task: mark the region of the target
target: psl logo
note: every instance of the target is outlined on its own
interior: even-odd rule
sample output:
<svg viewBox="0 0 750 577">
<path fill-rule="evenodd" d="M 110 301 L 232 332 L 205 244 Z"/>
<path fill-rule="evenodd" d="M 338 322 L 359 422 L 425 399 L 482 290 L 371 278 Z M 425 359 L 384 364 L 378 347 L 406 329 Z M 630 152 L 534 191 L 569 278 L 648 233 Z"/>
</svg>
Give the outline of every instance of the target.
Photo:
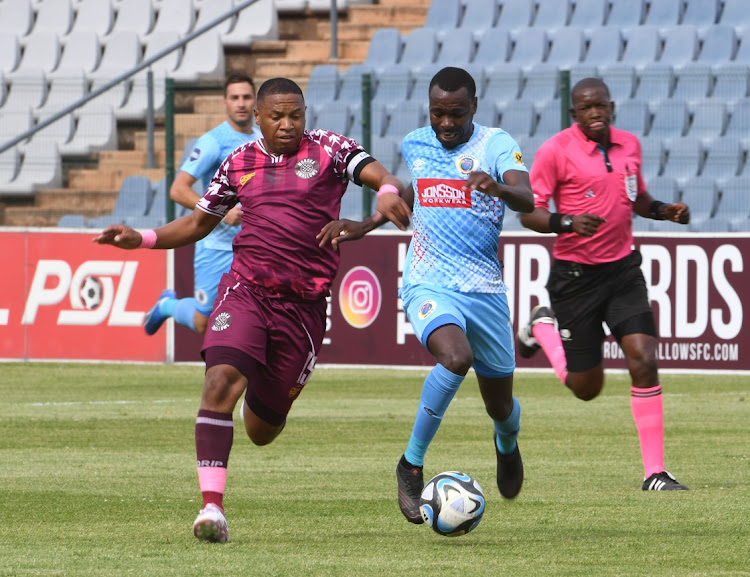
<svg viewBox="0 0 750 577">
<path fill-rule="evenodd" d="M 144 312 L 130 312 L 125 310 L 138 266 L 138 261 L 85 261 L 74 273 L 67 261 L 57 260 L 40 260 L 37 265 L 26 302 L 22 319 L 22 325 L 33 325 L 40 307 L 60 304 L 67 295 L 71 309 L 59 311 L 57 325 L 78 325 L 91 326 L 100 324 L 108 319 L 107 324 L 111 326 L 139 326 L 143 321 Z M 120 280 L 115 291 L 113 277 L 119 276 Z"/>
</svg>

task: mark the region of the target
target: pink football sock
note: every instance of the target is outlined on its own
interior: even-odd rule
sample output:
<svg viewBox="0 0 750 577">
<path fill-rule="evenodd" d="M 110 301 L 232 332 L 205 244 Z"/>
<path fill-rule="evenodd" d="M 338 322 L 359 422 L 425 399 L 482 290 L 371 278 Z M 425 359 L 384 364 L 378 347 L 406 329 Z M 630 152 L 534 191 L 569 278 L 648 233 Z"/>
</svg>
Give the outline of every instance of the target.
<svg viewBox="0 0 750 577">
<path fill-rule="evenodd" d="M 631 387 L 631 409 L 638 433 L 641 449 L 645 478 L 664 470 L 663 457 L 663 408 L 662 389 L 660 384 L 648 389 Z"/>
<path fill-rule="evenodd" d="M 565 384 L 568 372 L 567 369 L 567 363 L 560 335 L 553 324 L 538 322 L 532 328 L 532 332 L 534 337 L 540 345 L 545 354 L 548 358 L 554 371 L 563 384 Z"/>
</svg>

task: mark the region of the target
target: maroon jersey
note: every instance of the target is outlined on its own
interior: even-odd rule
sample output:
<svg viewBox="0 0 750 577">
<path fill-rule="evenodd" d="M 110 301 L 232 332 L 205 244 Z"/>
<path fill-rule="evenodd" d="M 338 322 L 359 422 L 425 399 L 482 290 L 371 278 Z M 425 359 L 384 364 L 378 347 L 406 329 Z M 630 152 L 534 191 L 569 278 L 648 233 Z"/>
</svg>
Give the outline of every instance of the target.
<svg viewBox="0 0 750 577">
<path fill-rule="evenodd" d="M 374 160 L 354 141 L 343 136 L 323 130 L 305 131 L 298 151 L 292 155 L 273 155 L 264 148 L 264 139 L 245 144 L 234 150 L 220 166 L 197 207 L 208 213 L 223 218 L 236 203 L 242 204 L 241 230 L 233 240 L 234 255 L 231 274 L 240 280 L 264 288 L 270 295 L 289 296 L 309 300 L 321 298 L 327 294 L 339 264 L 339 253 L 328 244 L 321 249 L 315 237 L 328 222 L 339 218 L 341 200 L 350 179 L 360 185 L 359 174 L 362 168 Z"/>
</svg>

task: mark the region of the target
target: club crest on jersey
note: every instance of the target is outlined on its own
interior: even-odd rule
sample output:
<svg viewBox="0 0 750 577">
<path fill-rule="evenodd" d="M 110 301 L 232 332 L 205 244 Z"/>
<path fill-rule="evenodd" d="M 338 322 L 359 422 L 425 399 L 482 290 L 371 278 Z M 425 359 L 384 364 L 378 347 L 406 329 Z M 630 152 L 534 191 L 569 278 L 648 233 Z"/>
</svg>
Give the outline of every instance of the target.
<svg viewBox="0 0 750 577">
<path fill-rule="evenodd" d="M 467 175 L 475 170 L 478 165 L 478 160 L 470 155 L 460 155 L 456 160 L 456 166 L 459 171 L 463 174 Z"/>
<path fill-rule="evenodd" d="M 427 300 L 422 303 L 419 307 L 418 314 L 419 319 L 423 320 L 430 315 L 436 310 L 436 303 L 431 300 Z"/>
<path fill-rule="evenodd" d="M 191 153 L 189 157 L 189 161 L 192 162 L 198 161 L 201 155 L 201 150 L 198 148 L 194 148 Z"/>
<path fill-rule="evenodd" d="M 418 198 L 421 206 L 426 208 L 431 207 L 468 208 L 472 206 L 471 192 L 462 189 L 466 181 L 462 180 L 442 179 L 417 179 Z"/>
<path fill-rule="evenodd" d="M 320 169 L 318 162 L 315 160 L 310 158 L 306 158 L 298 161 L 294 169 L 296 175 L 300 178 L 305 179 L 309 179 L 317 175 Z"/>
<path fill-rule="evenodd" d="M 225 330 L 230 327 L 231 321 L 231 315 L 226 312 L 221 312 L 215 319 L 211 329 L 216 332 L 220 332 Z"/>
</svg>

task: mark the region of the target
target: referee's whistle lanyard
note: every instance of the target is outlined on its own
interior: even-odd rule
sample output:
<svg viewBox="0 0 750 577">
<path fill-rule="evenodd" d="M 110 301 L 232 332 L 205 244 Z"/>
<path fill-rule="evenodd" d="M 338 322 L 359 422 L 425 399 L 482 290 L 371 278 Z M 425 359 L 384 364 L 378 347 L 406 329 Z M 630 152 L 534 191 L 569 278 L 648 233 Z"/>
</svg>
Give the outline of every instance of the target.
<svg viewBox="0 0 750 577">
<path fill-rule="evenodd" d="M 601 144 L 597 144 L 597 148 L 600 152 L 602 155 L 607 171 L 611 173 L 613 171 L 612 168 L 608 155 L 607 151 Z"/>
</svg>

